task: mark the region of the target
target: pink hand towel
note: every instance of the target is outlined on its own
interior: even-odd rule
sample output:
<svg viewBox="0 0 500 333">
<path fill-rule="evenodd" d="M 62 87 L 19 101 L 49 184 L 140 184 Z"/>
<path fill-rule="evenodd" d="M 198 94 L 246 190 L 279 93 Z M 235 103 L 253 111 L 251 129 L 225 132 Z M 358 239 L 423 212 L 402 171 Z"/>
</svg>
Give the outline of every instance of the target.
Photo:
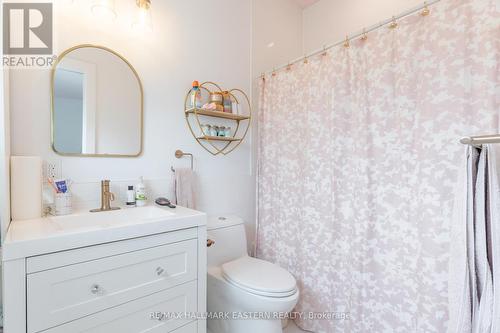
<svg viewBox="0 0 500 333">
<path fill-rule="evenodd" d="M 189 208 L 195 209 L 195 177 L 194 172 L 190 169 L 181 169 L 175 169 L 175 182 L 174 180 L 176 203 L 177 205 Z"/>
</svg>

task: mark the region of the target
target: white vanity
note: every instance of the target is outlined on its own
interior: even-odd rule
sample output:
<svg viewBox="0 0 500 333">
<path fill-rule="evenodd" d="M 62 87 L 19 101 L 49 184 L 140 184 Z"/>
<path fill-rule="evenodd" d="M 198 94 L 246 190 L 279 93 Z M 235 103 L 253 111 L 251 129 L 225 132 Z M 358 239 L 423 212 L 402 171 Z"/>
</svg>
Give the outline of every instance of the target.
<svg viewBox="0 0 500 333">
<path fill-rule="evenodd" d="M 76 333 L 81 332 L 104 333 L 134 333 L 145 332 L 206 333 L 206 324 L 204 320 L 198 320 L 194 314 L 206 312 L 206 214 L 181 207 L 173 209 L 148 206 L 100 213 L 82 212 L 63 217 L 52 217 L 12 222 L 3 247 L 4 327 L 5 333 Z M 182 314 L 186 312 L 194 315 L 172 319 L 163 315 L 169 313 Z"/>
</svg>

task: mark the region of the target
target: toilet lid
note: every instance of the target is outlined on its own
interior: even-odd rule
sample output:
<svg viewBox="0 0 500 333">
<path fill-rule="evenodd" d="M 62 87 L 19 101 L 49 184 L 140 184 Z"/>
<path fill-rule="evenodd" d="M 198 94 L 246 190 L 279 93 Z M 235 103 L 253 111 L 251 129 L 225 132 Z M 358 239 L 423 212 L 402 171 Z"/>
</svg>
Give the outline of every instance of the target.
<svg viewBox="0 0 500 333">
<path fill-rule="evenodd" d="M 225 279 L 231 283 L 250 292 L 264 296 L 277 297 L 284 297 L 292 295 L 296 292 L 296 280 L 288 271 L 272 263 L 254 258 L 246 256 L 222 265 L 222 273 Z"/>
</svg>

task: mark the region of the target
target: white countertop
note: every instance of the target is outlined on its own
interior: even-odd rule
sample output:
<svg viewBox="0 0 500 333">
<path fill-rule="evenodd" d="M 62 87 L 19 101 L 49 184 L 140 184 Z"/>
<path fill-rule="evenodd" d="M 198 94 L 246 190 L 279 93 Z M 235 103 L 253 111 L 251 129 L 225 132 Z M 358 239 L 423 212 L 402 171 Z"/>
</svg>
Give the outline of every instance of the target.
<svg viewBox="0 0 500 333">
<path fill-rule="evenodd" d="M 49 216 L 30 220 L 12 221 L 9 227 L 2 249 L 2 260 L 5 261 L 72 249 L 82 247 L 168 232 L 206 225 L 207 218 L 205 213 L 178 206 L 174 209 L 156 206 L 146 206 L 150 207 L 157 207 L 165 212 L 165 216 L 157 216 L 153 214 L 140 219 L 134 217 L 143 208 L 123 208 L 119 211 L 92 213 L 82 210 L 66 216 Z"/>
</svg>

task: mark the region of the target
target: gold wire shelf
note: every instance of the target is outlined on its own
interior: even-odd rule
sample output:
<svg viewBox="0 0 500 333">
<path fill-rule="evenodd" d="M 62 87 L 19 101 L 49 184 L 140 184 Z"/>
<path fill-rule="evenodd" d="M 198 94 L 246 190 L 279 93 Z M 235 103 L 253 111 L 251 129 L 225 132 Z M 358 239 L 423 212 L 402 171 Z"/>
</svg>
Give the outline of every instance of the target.
<svg viewBox="0 0 500 333">
<path fill-rule="evenodd" d="M 241 141 L 242 139 L 235 138 L 231 137 L 205 136 L 201 136 L 196 138 L 198 140 L 207 140 L 227 142 L 232 142 Z"/>
<path fill-rule="evenodd" d="M 249 116 L 238 115 L 230 113 L 201 109 L 196 108 L 193 108 L 186 110 L 186 113 L 192 114 L 197 113 L 195 114 L 206 116 L 220 118 L 235 120 L 239 121 L 244 120 L 246 120 L 250 118 Z"/>
<path fill-rule="evenodd" d="M 199 108 L 194 108 L 189 105 L 190 97 L 193 89 L 190 89 L 186 95 L 184 111 L 187 124 L 193 136 L 200 145 L 206 150 L 213 155 L 227 155 L 237 148 L 243 141 L 247 134 L 251 123 L 252 113 L 251 103 L 245 92 L 240 89 L 234 89 L 228 90 L 231 100 L 235 102 L 238 110 L 243 110 L 245 104 L 248 108 L 247 114 L 236 114 L 210 110 Z M 200 116 L 205 116 L 219 119 L 222 121 L 235 121 L 235 128 L 231 137 L 219 136 L 209 136 L 203 131 Z M 213 90 L 223 92 L 220 86 L 215 83 L 207 81 L 200 85 L 200 90 L 210 94 Z M 240 104 L 240 99 L 244 104 Z"/>
</svg>

